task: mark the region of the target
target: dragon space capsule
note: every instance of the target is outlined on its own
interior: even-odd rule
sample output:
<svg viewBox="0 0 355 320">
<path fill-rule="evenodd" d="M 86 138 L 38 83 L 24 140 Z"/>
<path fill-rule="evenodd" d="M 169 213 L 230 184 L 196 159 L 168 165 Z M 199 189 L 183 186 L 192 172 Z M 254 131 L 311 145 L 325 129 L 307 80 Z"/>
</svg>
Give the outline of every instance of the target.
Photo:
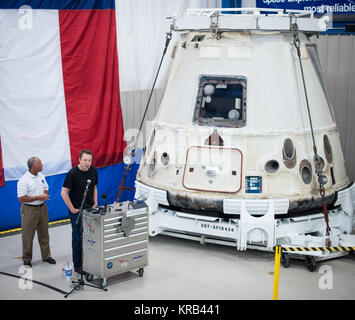
<svg viewBox="0 0 355 320">
<path fill-rule="evenodd" d="M 173 48 L 164 95 L 155 118 L 150 124 L 150 134 L 136 178 L 136 198 L 145 200 L 149 208 L 149 232 L 151 236 L 162 234 L 230 245 L 242 250 L 249 248 L 272 250 L 275 245 L 298 246 L 318 246 L 330 241 L 332 245 L 343 245 L 353 241 L 350 234 L 353 230 L 355 189 L 347 175 L 333 110 L 328 98 L 318 57 L 316 44 L 310 41 L 311 36 L 327 29 L 327 17 L 317 18 L 309 12 L 241 8 L 243 9 L 191 9 L 183 16 L 173 16 L 171 29 L 181 36 Z"/>
</svg>

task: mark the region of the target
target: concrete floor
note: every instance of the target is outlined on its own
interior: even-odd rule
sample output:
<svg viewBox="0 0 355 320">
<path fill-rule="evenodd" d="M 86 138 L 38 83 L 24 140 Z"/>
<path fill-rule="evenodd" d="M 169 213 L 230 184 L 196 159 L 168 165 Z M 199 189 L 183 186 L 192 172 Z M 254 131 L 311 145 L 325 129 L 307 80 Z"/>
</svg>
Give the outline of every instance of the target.
<svg viewBox="0 0 355 320">
<path fill-rule="evenodd" d="M 81 290 L 69 296 L 67 300 L 112 300 L 236 300 L 271 300 L 273 295 L 274 253 L 251 250 L 240 252 L 231 247 L 209 244 L 202 245 L 194 241 L 159 235 L 150 239 L 149 250 L 149 264 L 145 269 L 144 276 L 140 277 L 134 272 L 129 272 L 108 278 L 107 292 L 86 286 Z M 289 268 L 280 267 L 279 290 L 278 299 L 300 300 L 355 299 L 355 255 L 350 255 L 318 263 L 317 271 L 311 272 L 307 271 L 302 260 L 293 259 Z M 56 266 L 42 262 L 36 236 L 34 244 L 32 279 L 36 280 L 69 292 L 71 283 L 63 278 L 61 269 L 67 260 L 71 261 L 71 227 L 70 224 L 49 228 L 52 255 L 57 261 Z M 43 286 L 33 283 L 31 288 L 24 289 L 24 280 L 0 274 L 0 299 L 30 300 L 64 300 L 64 295 Z M 24 269 L 21 258 L 21 233 L 0 238 L 1 255 L 0 260 L 0 271 L 20 276 L 30 276 L 28 269 Z"/>
</svg>

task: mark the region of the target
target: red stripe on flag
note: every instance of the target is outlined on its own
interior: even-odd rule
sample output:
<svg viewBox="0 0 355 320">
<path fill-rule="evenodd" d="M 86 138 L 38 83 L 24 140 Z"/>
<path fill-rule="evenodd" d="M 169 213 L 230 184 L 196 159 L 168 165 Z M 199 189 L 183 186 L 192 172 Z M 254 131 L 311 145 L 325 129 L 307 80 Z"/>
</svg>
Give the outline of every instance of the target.
<svg viewBox="0 0 355 320">
<path fill-rule="evenodd" d="M 59 16 L 62 62 L 64 86 L 72 166 L 78 165 L 79 152 L 83 149 L 90 149 L 94 154 L 93 164 L 97 167 L 108 166 L 122 161 L 122 154 L 126 144 L 124 140 L 124 133 L 119 92 L 118 61 L 116 32 L 115 10 L 59 10 Z"/>
<path fill-rule="evenodd" d="M 1 142 L 1 138 L 0 140 L 0 187 L 5 185 L 4 172 L 2 162 L 2 155 Z"/>
</svg>

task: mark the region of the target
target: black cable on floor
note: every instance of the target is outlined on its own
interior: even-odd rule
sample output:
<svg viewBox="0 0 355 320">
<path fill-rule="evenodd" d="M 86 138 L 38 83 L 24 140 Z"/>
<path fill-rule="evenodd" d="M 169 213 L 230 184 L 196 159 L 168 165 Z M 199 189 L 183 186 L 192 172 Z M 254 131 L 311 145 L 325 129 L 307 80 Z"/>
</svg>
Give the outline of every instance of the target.
<svg viewBox="0 0 355 320">
<path fill-rule="evenodd" d="M 38 284 L 53 290 L 59 293 L 63 294 L 67 294 L 68 292 L 62 290 L 47 284 L 34 280 L 26 278 L 24 278 L 20 276 L 0 271 L 0 274 L 5 275 L 12 277 L 13 277 L 26 280 L 26 281 L 30 281 L 34 283 Z"/>
</svg>

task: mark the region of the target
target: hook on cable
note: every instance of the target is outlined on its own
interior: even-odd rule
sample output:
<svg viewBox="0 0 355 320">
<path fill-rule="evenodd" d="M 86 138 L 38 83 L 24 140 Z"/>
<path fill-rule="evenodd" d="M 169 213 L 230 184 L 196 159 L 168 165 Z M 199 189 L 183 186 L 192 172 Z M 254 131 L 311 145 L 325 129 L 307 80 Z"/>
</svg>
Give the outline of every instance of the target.
<svg viewBox="0 0 355 320">
<path fill-rule="evenodd" d="M 299 57 L 301 57 L 301 53 L 300 51 L 301 43 L 298 34 L 298 27 L 297 23 L 293 23 L 292 25 L 291 23 L 291 29 L 293 33 L 294 41 L 293 40 L 294 45 L 297 50 L 297 53 Z"/>
</svg>

